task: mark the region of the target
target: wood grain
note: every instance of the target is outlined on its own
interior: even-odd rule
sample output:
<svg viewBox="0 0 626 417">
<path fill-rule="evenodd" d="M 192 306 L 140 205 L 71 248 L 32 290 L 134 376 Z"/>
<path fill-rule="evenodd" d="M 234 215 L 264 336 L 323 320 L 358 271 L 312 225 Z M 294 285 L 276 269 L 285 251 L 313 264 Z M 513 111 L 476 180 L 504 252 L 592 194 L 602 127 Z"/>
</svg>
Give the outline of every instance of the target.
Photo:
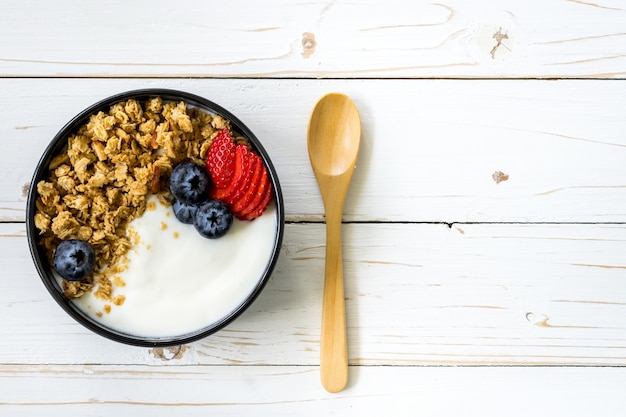
<svg viewBox="0 0 626 417">
<path fill-rule="evenodd" d="M 456 224 L 451 227 L 434 224 L 344 224 L 344 274 L 350 365 L 626 365 L 625 274 L 626 228 L 622 225 L 540 225 Z M 177 351 L 134 348 L 110 342 L 92 334 L 72 321 L 52 300 L 37 277 L 29 257 L 22 224 L 0 224 L 0 262 L 8 279 L 0 280 L 0 346 L 4 364 L 57 363 L 144 364 L 275 365 L 319 365 L 320 320 L 324 267 L 324 224 L 287 224 L 282 253 L 274 274 L 263 293 L 242 317 L 215 335 Z"/>
<path fill-rule="evenodd" d="M 321 98 L 316 104 L 309 120 L 307 136 L 307 146 L 312 169 L 315 175 L 324 205 L 326 227 L 324 288 L 323 292 L 320 352 L 320 371 L 322 384 L 330 392 L 339 392 L 346 386 L 348 378 L 348 365 L 343 272 L 342 235 L 342 219 L 345 201 L 357 162 L 361 138 L 361 124 L 358 110 L 350 98 L 342 94 L 332 93 Z"/>
<path fill-rule="evenodd" d="M 85 3 L 78 0 L 63 0 L 51 3 L 41 1 L 22 3 L 19 8 L 8 2 L 0 3 L 0 39 L 0 75 L 14 77 L 196 77 L 415 78 L 509 78 L 617 78 L 625 76 L 626 50 L 626 7 L 618 0 L 604 0 L 595 2 L 550 0 L 521 2 L 510 0 L 496 2 L 452 0 L 440 3 L 408 2 L 400 0 L 355 2 L 318 0 L 303 2 L 276 0 L 259 3 L 242 0 L 226 2 L 187 1 L 184 5 L 170 4 L 157 6 L 151 1 Z"/>
<path fill-rule="evenodd" d="M 306 151 L 306 128 L 311 110 L 320 97 L 330 91 L 344 92 L 353 98 L 362 116 L 362 140 L 359 159 L 344 211 L 344 221 L 477 222 L 626 222 L 626 171 L 622 168 L 626 157 L 626 100 L 626 82 L 610 80 L 515 81 L 411 80 L 123 80 L 95 79 L 79 80 L 20 79 L 0 81 L 0 87 L 6 98 L 0 105 L 4 120 L 0 127 L 4 152 L 0 153 L 1 196 L 0 217 L 3 221 L 24 221 L 24 190 L 45 147 L 63 125 L 88 105 L 115 93 L 142 87 L 168 87 L 192 92 L 217 102 L 233 112 L 256 133 L 275 162 L 286 202 L 287 221 L 323 221 L 323 206 Z M 499 170 L 509 178 L 498 183 L 492 176 Z"/>
<path fill-rule="evenodd" d="M 572 416 L 625 415 L 622 387 L 626 384 L 626 260 L 626 136 L 626 7 L 621 0 L 465 1 L 271 1 L 101 2 L 31 0 L 0 3 L 0 115 L 0 267 L 0 415 L 215 415 L 472 416 L 568 415 Z M 83 108 L 117 92 L 148 87 L 181 89 L 212 99 L 240 117 L 258 135 L 276 164 L 285 195 L 287 226 L 279 263 L 264 292 L 243 316 L 215 335 L 189 345 L 160 349 L 134 348 L 100 338 L 73 322 L 53 301 L 38 278 L 26 245 L 24 218 L 26 194 L 36 162 L 55 133 Z M 320 321 L 324 263 L 324 214 L 306 151 L 306 125 L 311 109 L 320 96 L 335 91 L 351 95 L 362 115 L 363 133 L 360 159 L 346 203 L 343 230 L 344 274 L 351 383 L 340 394 L 328 394 L 319 383 Z"/>
<path fill-rule="evenodd" d="M 626 374 L 618 368 L 604 368 L 430 367 L 352 367 L 353 381 L 341 394 L 326 394 L 318 383 L 317 367 L 301 366 L 289 367 L 132 366 L 128 365 L 108 366 L 91 365 L 73 366 L 6 366 L 0 366 L 0 409 L 4 414 L 14 416 L 67 415 L 109 416 L 116 413 L 149 414 L 156 417 L 173 415 L 202 416 L 209 414 L 232 416 L 269 413 L 274 416 L 308 416 L 335 415 L 368 417 L 391 413 L 395 416 L 429 415 L 434 417 L 454 415 L 462 408 L 464 416 L 506 415 L 511 417 L 539 415 L 597 416 L 602 409 L 618 415 L 626 411 L 621 389 L 626 382 Z"/>
</svg>

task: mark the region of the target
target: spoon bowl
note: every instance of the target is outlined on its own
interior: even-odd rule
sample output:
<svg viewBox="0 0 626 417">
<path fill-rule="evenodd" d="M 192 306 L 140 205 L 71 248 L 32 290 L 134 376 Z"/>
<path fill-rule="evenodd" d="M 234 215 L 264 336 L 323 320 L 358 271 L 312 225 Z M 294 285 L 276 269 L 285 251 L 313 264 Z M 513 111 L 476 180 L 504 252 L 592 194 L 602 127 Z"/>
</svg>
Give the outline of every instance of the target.
<svg viewBox="0 0 626 417">
<path fill-rule="evenodd" d="M 320 347 L 320 373 L 322 385 L 328 392 L 339 392 L 346 386 L 348 378 L 348 366 L 342 258 L 341 229 L 343 207 L 357 160 L 360 145 L 361 129 L 360 118 L 357 108 L 348 96 L 338 93 L 331 93 L 321 98 L 316 105 L 310 117 L 307 142 L 310 161 L 323 199 L 326 218 L 326 252 Z"/>
<path fill-rule="evenodd" d="M 342 174 L 353 169 L 356 162 L 360 143 L 361 126 L 358 111 L 354 104 L 347 96 L 335 93 L 324 96 L 317 104 L 311 118 L 309 126 L 309 135 L 308 148 L 311 161 L 317 173 L 332 176 Z"/>
</svg>

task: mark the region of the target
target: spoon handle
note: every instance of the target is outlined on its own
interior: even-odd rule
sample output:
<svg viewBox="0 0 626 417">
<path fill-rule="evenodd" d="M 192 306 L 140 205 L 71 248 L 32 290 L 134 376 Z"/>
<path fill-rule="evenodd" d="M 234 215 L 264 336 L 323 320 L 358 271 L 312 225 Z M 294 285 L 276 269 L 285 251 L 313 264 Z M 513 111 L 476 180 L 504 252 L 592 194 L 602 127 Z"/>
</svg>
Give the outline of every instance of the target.
<svg viewBox="0 0 626 417">
<path fill-rule="evenodd" d="M 341 235 L 341 212 L 335 213 L 327 212 L 326 225 L 326 253 L 325 276 L 322 311 L 320 358 L 320 373 L 322 385 L 329 392 L 339 392 L 346 386 L 348 378 L 348 364 L 343 275 Z"/>
</svg>

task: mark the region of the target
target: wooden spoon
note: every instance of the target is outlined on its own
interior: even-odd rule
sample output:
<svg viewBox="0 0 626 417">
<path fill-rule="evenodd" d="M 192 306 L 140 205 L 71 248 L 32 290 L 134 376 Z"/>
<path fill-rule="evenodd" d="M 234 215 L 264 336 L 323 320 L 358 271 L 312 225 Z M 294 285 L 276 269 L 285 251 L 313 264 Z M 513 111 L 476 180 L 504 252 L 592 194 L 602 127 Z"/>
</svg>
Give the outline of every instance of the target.
<svg viewBox="0 0 626 417">
<path fill-rule="evenodd" d="M 361 128 L 359 113 L 353 102 L 345 94 L 331 93 L 321 98 L 316 105 L 309 120 L 308 137 L 308 149 L 310 161 L 323 199 L 326 217 L 326 258 L 322 313 L 320 357 L 320 369 L 322 386 L 329 392 L 339 392 L 346 386 L 348 378 L 348 366 L 342 259 L 341 230 L 343 207 L 357 159 L 360 144 Z"/>
</svg>

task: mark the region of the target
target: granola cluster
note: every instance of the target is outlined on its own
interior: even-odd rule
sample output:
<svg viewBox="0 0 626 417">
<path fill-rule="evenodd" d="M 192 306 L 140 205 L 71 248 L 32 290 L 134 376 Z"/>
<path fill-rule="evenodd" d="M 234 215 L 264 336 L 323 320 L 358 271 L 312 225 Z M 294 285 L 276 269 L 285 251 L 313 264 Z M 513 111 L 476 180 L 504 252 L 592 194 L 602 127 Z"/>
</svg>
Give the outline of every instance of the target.
<svg viewBox="0 0 626 417">
<path fill-rule="evenodd" d="M 68 138 L 66 150 L 55 157 L 49 165 L 49 178 L 36 184 L 38 196 L 34 221 L 40 232 L 40 242 L 51 260 L 58 244 L 65 239 L 80 239 L 90 243 L 96 253 L 96 264 L 93 275 L 80 282 L 63 281 L 65 295 L 78 298 L 98 284 L 95 295 L 118 305 L 124 302 L 123 296 L 112 297 L 113 287 L 125 285 L 118 274 L 125 269 L 127 252 L 138 239 L 126 228 L 133 219 L 142 215 L 147 208 L 146 197 L 155 193 L 163 203 L 167 204 L 169 200 L 167 181 L 174 166 L 186 158 L 201 163 L 219 129 L 230 128 L 230 122 L 218 115 L 213 115 L 198 109 L 190 108 L 183 102 L 164 102 L 159 96 L 142 103 L 132 99 L 112 105 L 107 113 L 100 112 L 91 116 L 89 121 Z"/>
</svg>

